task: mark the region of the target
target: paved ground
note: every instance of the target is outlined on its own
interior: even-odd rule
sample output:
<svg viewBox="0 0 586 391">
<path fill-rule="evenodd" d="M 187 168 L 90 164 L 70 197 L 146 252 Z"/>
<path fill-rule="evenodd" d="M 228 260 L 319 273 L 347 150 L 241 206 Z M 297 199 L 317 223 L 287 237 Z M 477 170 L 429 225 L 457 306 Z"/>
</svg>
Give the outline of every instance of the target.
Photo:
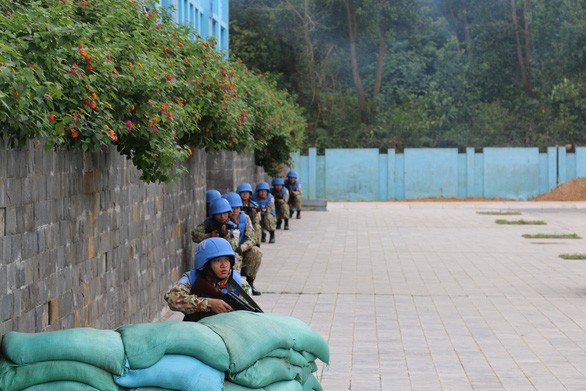
<svg viewBox="0 0 586 391">
<path fill-rule="evenodd" d="M 317 376 L 326 391 L 431 390 L 586 390 L 586 260 L 562 260 L 558 255 L 564 253 L 586 253 L 586 202 L 546 203 L 513 202 L 467 203 L 369 203 L 329 203 L 327 212 L 303 212 L 301 220 L 291 220 L 291 231 L 277 231 L 277 244 L 263 244 L 264 263 L 260 270 L 256 285 L 265 293 L 256 300 L 265 311 L 294 316 L 307 322 L 328 341 L 331 351 L 330 367 L 321 366 Z M 584 240 L 524 239 L 523 233 L 577 233 Z M 496 225 L 495 219 L 520 220 L 544 220 L 546 225 Z M 506 211 L 521 211 L 521 216 L 480 215 L 477 211 Z"/>
</svg>

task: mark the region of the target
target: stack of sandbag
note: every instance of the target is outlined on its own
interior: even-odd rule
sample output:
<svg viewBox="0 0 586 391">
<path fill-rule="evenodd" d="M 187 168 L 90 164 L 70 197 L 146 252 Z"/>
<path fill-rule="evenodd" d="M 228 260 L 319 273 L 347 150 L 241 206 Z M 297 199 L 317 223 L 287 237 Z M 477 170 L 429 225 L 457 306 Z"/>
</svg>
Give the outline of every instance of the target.
<svg viewBox="0 0 586 391">
<path fill-rule="evenodd" d="M 128 324 L 111 331 L 82 328 L 35 334 L 9 332 L 1 342 L 2 356 L 0 360 L 0 391 L 88 390 L 111 391 L 131 390 L 140 391 L 178 390 L 183 391 L 321 391 L 322 387 L 313 374 L 317 370 L 316 359 L 329 363 L 329 350 L 324 339 L 305 323 L 297 319 L 280 315 L 237 311 L 206 318 L 197 323 L 191 322 L 167 321 L 139 324 Z"/>
<path fill-rule="evenodd" d="M 189 391 L 222 391 L 224 383 L 224 372 L 229 368 L 229 356 L 222 339 L 206 326 L 193 322 L 164 321 L 151 323 L 125 325 L 116 329 L 121 335 L 127 359 L 127 363 L 124 373 L 120 376 L 114 376 L 115 382 L 120 386 L 144 391 L 148 390 L 144 387 L 158 387 L 163 389 Z"/>
<path fill-rule="evenodd" d="M 322 387 L 313 374 L 317 370 L 316 359 L 329 364 L 329 349 L 324 339 L 304 322 L 298 319 L 281 315 L 236 311 L 202 319 L 199 323 L 208 327 L 222 338 L 229 354 L 230 360 L 225 387 L 226 391 L 262 390 L 273 391 L 321 391 Z"/>
<path fill-rule="evenodd" d="M 9 332 L 2 338 L 0 364 L 0 390 L 9 391 L 79 390 L 120 391 L 113 379 L 113 375 L 121 375 L 124 370 L 125 354 L 120 334 L 111 330 L 101 330 L 90 328 L 77 328 L 43 333 L 31 333 Z"/>
</svg>

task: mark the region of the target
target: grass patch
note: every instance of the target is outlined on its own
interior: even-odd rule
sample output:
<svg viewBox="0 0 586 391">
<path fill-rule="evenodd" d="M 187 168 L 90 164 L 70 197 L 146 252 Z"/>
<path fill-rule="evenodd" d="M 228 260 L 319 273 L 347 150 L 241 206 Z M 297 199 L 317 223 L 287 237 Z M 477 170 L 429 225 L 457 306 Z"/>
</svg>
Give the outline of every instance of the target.
<svg viewBox="0 0 586 391">
<path fill-rule="evenodd" d="M 563 259 L 570 260 L 586 260 L 586 254 L 560 254 L 559 257 Z"/>
<path fill-rule="evenodd" d="M 541 220 L 526 220 L 522 219 L 518 220 L 512 220 L 498 219 L 495 221 L 497 224 L 518 225 L 546 225 L 546 222 Z"/>
<path fill-rule="evenodd" d="M 521 215 L 521 212 L 509 211 L 478 211 L 475 213 L 482 215 Z"/>
<path fill-rule="evenodd" d="M 581 237 L 574 233 L 570 234 L 523 234 L 522 237 L 530 239 L 581 239 Z"/>
</svg>

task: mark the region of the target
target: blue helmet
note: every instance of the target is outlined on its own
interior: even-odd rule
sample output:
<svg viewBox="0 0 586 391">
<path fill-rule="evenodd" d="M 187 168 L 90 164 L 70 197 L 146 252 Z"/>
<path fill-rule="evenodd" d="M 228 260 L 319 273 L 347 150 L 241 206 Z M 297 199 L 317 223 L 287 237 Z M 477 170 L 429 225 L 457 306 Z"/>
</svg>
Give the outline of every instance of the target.
<svg viewBox="0 0 586 391">
<path fill-rule="evenodd" d="M 206 192 L 206 203 L 209 203 L 213 201 L 213 200 L 221 197 L 221 193 L 217 190 L 213 189 L 211 189 Z"/>
<path fill-rule="evenodd" d="M 291 177 L 296 178 L 298 177 L 296 171 L 292 170 L 291 170 L 287 173 L 287 177 Z"/>
<path fill-rule="evenodd" d="M 196 249 L 194 257 L 194 266 L 196 270 L 200 270 L 212 259 L 223 256 L 227 256 L 230 260 L 231 267 L 233 267 L 235 263 L 235 255 L 230 244 L 226 239 L 215 237 L 206 239 L 199 243 Z"/>
<path fill-rule="evenodd" d="M 242 208 L 243 204 L 240 195 L 234 192 L 230 192 L 223 195 L 222 194 L 222 198 L 226 199 L 229 203 L 232 209 L 238 207 Z"/>
<path fill-rule="evenodd" d="M 251 183 L 244 182 L 239 184 L 236 190 L 236 193 L 247 192 L 254 193 L 251 185 L 249 184 Z"/>
<path fill-rule="evenodd" d="M 211 215 L 224 213 L 228 213 L 232 211 L 232 208 L 227 200 L 221 197 L 216 199 L 215 199 L 211 202 L 209 210 L 209 214 Z"/>
<path fill-rule="evenodd" d="M 277 177 L 273 179 L 271 184 L 273 185 L 271 186 L 280 185 L 284 185 L 285 183 L 282 177 Z"/>
<path fill-rule="evenodd" d="M 255 192 L 259 192 L 257 191 L 262 190 L 270 191 L 270 188 L 268 183 L 263 181 L 264 182 L 259 182 L 256 187 Z"/>
</svg>

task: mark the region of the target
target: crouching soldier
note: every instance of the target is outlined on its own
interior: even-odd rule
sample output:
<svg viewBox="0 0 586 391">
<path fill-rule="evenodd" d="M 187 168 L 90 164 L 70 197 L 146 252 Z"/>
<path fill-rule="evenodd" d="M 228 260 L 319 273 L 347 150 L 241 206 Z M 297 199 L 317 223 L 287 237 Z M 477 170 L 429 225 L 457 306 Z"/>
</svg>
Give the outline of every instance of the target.
<svg viewBox="0 0 586 391">
<path fill-rule="evenodd" d="M 284 219 L 284 230 L 289 230 L 289 207 L 288 203 L 289 199 L 289 194 L 287 190 L 284 186 L 285 183 L 283 179 L 279 177 L 273 179 L 271 193 L 275 199 L 276 217 L 277 218 L 276 225 L 276 229 L 281 229 L 281 225 Z"/>
<path fill-rule="evenodd" d="M 254 229 L 256 245 L 260 247 L 262 231 L 261 224 L 261 209 L 257 203 L 252 200 L 253 192 L 252 186 L 248 182 L 243 182 L 238 185 L 236 191 L 240 195 L 242 202 L 242 210 L 250 217 Z"/>
<path fill-rule="evenodd" d="M 232 212 L 229 215 L 231 221 L 237 225 L 240 233 L 238 245 L 235 251 L 237 255 L 240 255 L 242 260 L 241 275 L 245 277 L 252 290 L 253 295 L 261 295 L 261 292 L 255 288 L 254 283 L 257 273 L 262 261 L 262 250 L 254 244 L 256 244 L 255 233 L 250 218 L 241 209 L 243 205 L 241 198 L 237 193 L 231 192 L 221 196 L 226 199 L 232 208 Z"/>
<path fill-rule="evenodd" d="M 302 196 L 302 190 L 301 185 L 297 179 L 297 174 L 294 170 L 290 170 L 287 175 L 287 180 L 285 186 L 289 192 L 289 200 L 288 202 L 290 210 L 289 215 L 290 219 L 293 215 L 295 209 L 296 211 L 296 219 L 300 219 L 301 206 Z"/>
<path fill-rule="evenodd" d="M 171 310 L 184 313 L 184 321 L 198 321 L 205 317 L 220 313 L 228 312 L 238 309 L 239 302 L 227 297 L 227 294 L 232 293 L 236 295 L 240 292 L 235 284 L 242 288 L 243 284 L 239 271 L 233 269 L 235 262 L 235 255 L 229 243 L 221 238 L 210 238 L 202 241 L 196 248 L 194 259 L 194 268 L 186 272 L 182 276 L 164 296 L 166 302 Z M 244 283 L 244 292 L 248 288 Z"/>
<path fill-rule="evenodd" d="M 267 182 L 258 182 L 255 190 L 255 194 L 252 199 L 260 206 L 261 210 L 261 228 L 262 226 L 261 242 L 266 242 L 266 232 L 270 233 L 269 243 L 275 243 L 276 214 L 275 209 L 274 199 L 270 192 L 270 188 Z"/>
<path fill-rule="evenodd" d="M 203 222 L 194 228 L 191 232 L 192 242 L 199 243 L 206 239 L 214 237 L 222 238 L 229 242 L 233 250 L 237 248 L 240 235 L 237 225 L 230 221 L 229 215 L 232 211 L 232 208 L 226 199 L 221 197 L 213 200 L 210 204 L 209 212 L 210 216 L 206 218 Z M 236 270 L 240 270 L 240 260 L 238 259 L 235 266 Z"/>
<path fill-rule="evenodd" d="M 212 201 L 216 199 L 221 197 L 221 193 L 217 190 L 213 189 L 211 189 L 206 191 L 206 217 L 209 217 L 209 209 Z"/>
</svg>

